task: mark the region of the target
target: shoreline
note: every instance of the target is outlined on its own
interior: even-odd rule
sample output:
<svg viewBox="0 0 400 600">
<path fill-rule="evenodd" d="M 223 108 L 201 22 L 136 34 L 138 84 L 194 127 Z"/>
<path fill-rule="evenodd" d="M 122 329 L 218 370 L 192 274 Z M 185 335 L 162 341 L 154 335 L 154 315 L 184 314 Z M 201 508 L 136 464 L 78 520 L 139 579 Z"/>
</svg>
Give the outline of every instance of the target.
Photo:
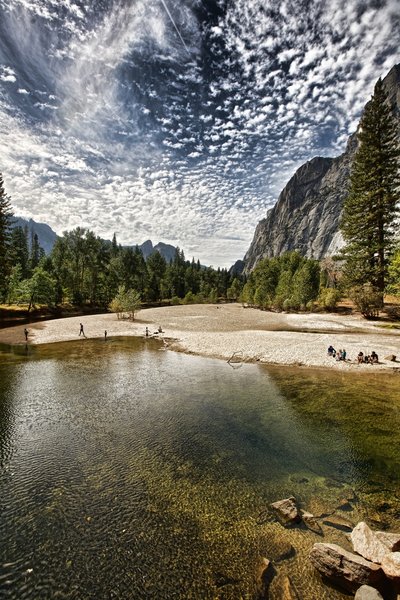
<svg viewBox="0 0 400 600">
<path fill-rule="evenodd" d="M 236 304 L 202 305 L 183 305 L 144 309 L 139 312 L 135 321 L 118 320 L 115 314 L 109 313 L 47 320 L 33 323 L 27 326 L 29 332 L 28 343 L 33 345 L 78 340 L 80 323 L 84 325 L 85 334 L 89 339 L 103 338 L 107 330 L 107 337 L 130 336 L 144 337 L 147 326 L 152 338 L 163 340 L 164 346 L 170 350 L 221 359 L 227 361 L 236 353 L 236 362 L 250 362 L 262 364 L 329 368 L 340 370 L 368 369 L 368 371 L 400 371 L 400 330 L 387 330 L 356 315 L 346 316 L 329 313 L 317 313 L 294 314 L 266 312 Z M 0 330 L 0 343 L 14 345 L 25 344 L 24 325 L 17 325 Z M 360 350 L 367 354 L 374 350 L 379 355 L 379 364 L 370 365 L 357 363 L 355 359 Z M 337 350 L 346 348 L 348 361 L 339 361 L 327 356 L 327 348 L 331 343 Z M 397 362 L 384 359 L 391 355 L 397 355 Z M 161 335 L 156 333 L 160 325 L 164 331 Z"/>
</svg>

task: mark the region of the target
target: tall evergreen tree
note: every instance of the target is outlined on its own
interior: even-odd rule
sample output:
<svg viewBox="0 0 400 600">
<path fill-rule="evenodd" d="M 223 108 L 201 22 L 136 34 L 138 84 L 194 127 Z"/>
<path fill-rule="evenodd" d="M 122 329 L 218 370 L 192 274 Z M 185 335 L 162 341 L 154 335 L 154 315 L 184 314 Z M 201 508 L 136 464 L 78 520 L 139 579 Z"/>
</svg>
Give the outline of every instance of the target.
<svg viewBox="0 0 400 600">
<path fill-rule="evenodd" d="M 10 248 L 9 252 L 13 266 L 19 264 L 21 268 L 21 275 L 22 279 L 28 278 L 30 276 L 29 255 L 28 234 L 27 227 L 16 226 L 12 229 L 10 237 Z"/>
<path fill-rule="evenodd" d="M 0 300 L 4 299 L 6 292 L 6 278 L 9 274 L 11 269 L 11 263 L 9 255 L 10 231 L 12 218 L 13 214 L 9 198 L 5 192 L 3 179 L 0 173 Z"/>
<path fill-rule="evenodd" d="M 38 265 L 41 257 L 44 253 L 40 246 L 39 241 L 38 235 L 32 231 L 31 232 L 30 257 L 30 267 L 32 272 Z"/>
<path fill-rule="evenodd" d="M 394 119 L 382 81 L 379 79 L 375 86 L 374 93 L 363 114 L 358 134 L 359 146 L 354 159 L 351 172 L 349 193 L 344 203 L 341 228 L 346 244 L 342 252 L 345 261 L 344 270 L 345 279 L 348 287 L 370 284 L 383 296 L 385 287 L 387 262 L 392 246 L 397 205 L 400 199 L 400 172 L 398 136 L 398 128 Z"/>
</svg>

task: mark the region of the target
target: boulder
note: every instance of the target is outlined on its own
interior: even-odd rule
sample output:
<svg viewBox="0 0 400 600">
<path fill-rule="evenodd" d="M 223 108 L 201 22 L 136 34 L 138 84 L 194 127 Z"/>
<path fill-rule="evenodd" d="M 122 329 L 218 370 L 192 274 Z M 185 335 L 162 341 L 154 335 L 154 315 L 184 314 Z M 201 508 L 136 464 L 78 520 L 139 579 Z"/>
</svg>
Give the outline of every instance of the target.
<svg viewBox="0 0 400 600">
<path fill-rule="evenodd" d="M 383 600 L 382 596 L 378 590 L 372 587 L 367 585 L 363 585 L 356 592 L 354 600 Z"/>
<path fill-rule="evenodd" d="M 302 519 L 304 523 L 307 528 L 308 529 L 319 535 L 323 536 L 323 531 L 314 515 L 306 511 L 302 511 L 301 513 Z"/>
<path fill-rule="evenodd" d="M 386 576 L 397 584 L 400 584 L 400 552 L 390 552 L 384 557 L 382 561 L 381 566 Z"/>
<path fill-rule="evenodd" d="M 315 543 L 310 554 L 310 559 L 312 563 L 322 575 L 332 580 L 337 584 L 351 591 L 353 591 L 363 584 L 372 585 L 380 581 L 383 576 L 383 572 L 379 565 L 366 560 L 362 557 L 347 551 L 335 544 L 319 543 Z"/>
<path fill-rule="evenodd" d="M 395 533 L 378 531 L 374 533 L 378 539 L 388 548 L 390 552 L 395 552 L 400 550 L 400 533 Z"/>
<path fill-rule="evenodd" d="M 379 540 L 374 531 L 371 530 L 366 523 L 362 521 L 354 528 L 350 536 L 354 551 L 356 552 L 365 558 L 375 563 L 381 563 L 384 556 L 390 552 L 387 546 Z"/>
<path fill-rule="evenodd" d="M 274 502 L 270 506 L 277 511 L 277 512 L 282 521 L 283 520 L 284 524 L 291 524 L 298 523 L 302 520 L 296 505 L 296 499 L 293 497 L 289 497 L 289 498 Z"/>
</svg>

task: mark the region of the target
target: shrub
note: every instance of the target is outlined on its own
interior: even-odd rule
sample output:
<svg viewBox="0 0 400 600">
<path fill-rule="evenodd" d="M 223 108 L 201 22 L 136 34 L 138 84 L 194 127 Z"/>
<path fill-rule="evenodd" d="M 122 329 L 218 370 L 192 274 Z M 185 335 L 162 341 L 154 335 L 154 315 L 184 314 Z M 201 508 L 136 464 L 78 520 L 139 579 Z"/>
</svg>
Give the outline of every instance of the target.
<svg viewBox="0 0 400 600">
<path fill-rule="evenodd" d="M 357 308 L 365 318 L 373 318 L 378 316 L 380 311 L 383 307 L 383 297 L 381 292 L 377 290 L 369 283 L 359 286 L 354 287 L 349 290 L 349 296 Z"/>
<path fill-rule="evenodd" d="M 341 298 L 341 295 L 339 290 L 335 288 L 323 288 L 320 292 L 318 299 L 320 306 L 326 310 L 333 310 L 337 305 Z"/>
</svg>

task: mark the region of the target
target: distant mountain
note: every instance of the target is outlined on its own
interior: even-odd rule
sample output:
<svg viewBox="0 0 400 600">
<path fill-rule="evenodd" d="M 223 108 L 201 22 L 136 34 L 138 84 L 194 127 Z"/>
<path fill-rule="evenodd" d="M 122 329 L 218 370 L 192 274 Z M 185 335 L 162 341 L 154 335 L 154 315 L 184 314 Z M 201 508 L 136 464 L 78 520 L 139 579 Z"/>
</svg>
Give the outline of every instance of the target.
<svg viewBox="0 0 400 600">
<path fill-rule="evenodd" d="M 53 247 L 58 236 L 47 224 L 42 223 L 38 223 L 31 219 L 27 220 L 23 218 L 19 217 L 14 217 L 12 225 L 13 228 L 18 227 L 27 227 L 29 235 L 28 239 L 30 243 L 30 238 L 31 234 L 37 234 L 40 246 L 42 247 L 46 254 L 50 254 Z"/>
<path fill-rule="evenodd" d="M 262 258 L 278 256 L 287 251 L 298 250 L 302 255 L 318 259 L 334 254 L 344 244 L 339 228 L 343 203 L 346 196 L 351 165 L 358 145 L 357 135 L 354 134 L 349 138 L 345 152 L 341 156 L 334 158 L 316 157 L 301 166 L 287 184 L 281 193 L 275 206 L 267 212 L 266 218 L 258 223 L 251 245 L 244 259 L 244 273 L 248 274 Z M 383 80 L 394 115 L 398 119 L 400 133 L 400 64 L 393 67 Z"/>
<path fill-rule="evenodd" d="M 57 238 L 58 238 L 57 234 L 53 231 L 49 225 L 42 223 L 38 223 L 32 219 L 27 220 L 21 217 L 14 217 L 12 227 L 27 227 L 29 235 L 29 242 L 31 234 L 37 234 L 40 246 L 43 248 L 46 254 L 50 254 Z M 151 240 L 148 240 L 138 246 L 141 250 L 145 259 L 147 259 L 153 252 L 158 251 L 165 259 L 168 263 L 174 258 L 176 250 L 174 246 L 160 242 L 154 246 Z"/>
<path fill-rule="evenodd" d="M 173 260 L 176 252 L 176 247 L 171 245 L 160 242 L 154 246 L 151 240 L 148 240 L 138 246 L 141 250 L 146 261 L 151 254 L 157 251 L 161 254 L 168 263 Z"/>
<path fill-rule="evenodd" d="M 244 261 L 242 260 L 237 260 L 233 266 L 229 269 L 229 274 L 233 276 L 241 275 L 244 269 L 245 265 Z"/>
</svg>

